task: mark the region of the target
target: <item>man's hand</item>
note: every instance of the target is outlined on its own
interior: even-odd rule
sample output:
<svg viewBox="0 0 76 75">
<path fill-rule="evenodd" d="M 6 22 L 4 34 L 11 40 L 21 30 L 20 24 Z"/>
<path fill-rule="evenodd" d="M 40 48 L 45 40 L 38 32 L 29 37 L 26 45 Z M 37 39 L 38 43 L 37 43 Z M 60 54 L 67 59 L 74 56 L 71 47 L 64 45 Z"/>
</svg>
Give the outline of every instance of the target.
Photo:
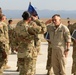
<svg viewBox="0 0 76 75">
<path fill-rule="evenodd" d="M 32 16 L 33 21 L 34 20 L 37 20 L 38 18 L 38 16 Z"/>
<path fill-rule="evenodd" d="M 52 19 L 50 19 L 45 22 L 46 25 L 52 22 Z"/>
</svg>

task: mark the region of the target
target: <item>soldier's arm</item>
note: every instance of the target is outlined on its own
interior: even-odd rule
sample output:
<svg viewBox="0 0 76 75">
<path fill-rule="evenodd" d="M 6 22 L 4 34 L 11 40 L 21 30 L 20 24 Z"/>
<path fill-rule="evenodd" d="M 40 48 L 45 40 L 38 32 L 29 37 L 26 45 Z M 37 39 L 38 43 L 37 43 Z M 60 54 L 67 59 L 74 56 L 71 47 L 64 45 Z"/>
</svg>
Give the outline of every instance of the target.
<svg viewBox="0 0 76 75">
<path fill-rule="evenodd" d="M 66 27 L 65 26 L 64 34 L 64 38 L 66 42 L 66 49 L 69 49 L 70 48 L 71 38 L 70 32 L 68 28 Z"/>
<path fill-rule="evenodd" d="M 45 23 L 43 21 L 36 19 L 38 20 L 34 20 L 38 26 L 41 26 L 41 32 L 42 34 L 46 33 L 47 29 Z"/>
<path fill-rule="evenodd" d="M 5 38 L 6 38 L 8 43 L 9 43 L 9 37 L 8 32 L 8 28 L 7 24 L 3 24 L 5 25 L 3 26 Z"/>
<path fill-rule="evenodd" d="M 46 25 L 51 23 L 52 21 L 52 19 L 50 19 L 45 22 Z"/>
<path fill-rule="evenodd" d="M 30 24 L 29 33 L 30 31 L 35 33 L 38 34 L 42 33 L 41 32 L 41 28 L 42 30 L 41 26 L 39 26 L 35 23 L 37 22 L 32 21 L 31 26 Z"/>
</svg>

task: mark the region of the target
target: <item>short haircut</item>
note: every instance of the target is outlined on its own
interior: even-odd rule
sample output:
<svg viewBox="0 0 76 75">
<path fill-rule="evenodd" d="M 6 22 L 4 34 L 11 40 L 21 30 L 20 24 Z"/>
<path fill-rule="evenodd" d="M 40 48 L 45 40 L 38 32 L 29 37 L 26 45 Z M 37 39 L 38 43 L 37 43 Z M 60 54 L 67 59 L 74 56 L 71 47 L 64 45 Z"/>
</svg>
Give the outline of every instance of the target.
<svg viewBox="0 0 76 75">
<path fill-rule="evenodd" d="M 8 20 L 9 25 L 13 20 Z"/>
<path fill-rule="evenodd" d="M 60 17 L 60 15 L 59 14 L 55 14 L 51 17 L 54 18 L 56 16 Z"/>
<path fill-rule="evenodd" d="M 70 21 L 68 21 L 66 22 L 70 23 Z"/>
</svg>

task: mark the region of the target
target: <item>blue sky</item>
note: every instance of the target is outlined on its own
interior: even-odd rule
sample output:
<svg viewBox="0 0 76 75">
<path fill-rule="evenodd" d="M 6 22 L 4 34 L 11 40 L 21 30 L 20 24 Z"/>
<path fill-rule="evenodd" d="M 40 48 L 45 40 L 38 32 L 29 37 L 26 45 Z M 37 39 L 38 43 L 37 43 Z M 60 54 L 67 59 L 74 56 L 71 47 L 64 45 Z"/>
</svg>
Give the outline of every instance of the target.
<svg viewBox="0 0 76 75">
<path fill-rule="evenodd" d="M 38 9 L 41 10 L 47 9 L 52 10 L 76 10 L 76 0 L 5 0 L 0 0 L 0 6 L 3 10 L 8 9 L 15 10 L 13 9 L 17 10 L 15 9 L 20 10 L 27 10 L 29 3 L 31 1 L 32 5 Z"/>
</svg>

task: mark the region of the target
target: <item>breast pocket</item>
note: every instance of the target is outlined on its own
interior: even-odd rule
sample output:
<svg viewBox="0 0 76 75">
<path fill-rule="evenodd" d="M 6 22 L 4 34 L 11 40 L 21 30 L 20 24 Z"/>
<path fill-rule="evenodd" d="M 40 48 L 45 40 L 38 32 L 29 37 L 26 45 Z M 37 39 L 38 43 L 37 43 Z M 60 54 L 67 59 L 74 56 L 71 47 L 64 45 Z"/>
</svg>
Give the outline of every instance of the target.
<svg viewBox="0 0 76 75">
<path fill-rule="evenodd" d="M 63 32 L 61 31 L 58 32 L 58 37 L 59 39 L 63 39 Z"/>
</svg>

